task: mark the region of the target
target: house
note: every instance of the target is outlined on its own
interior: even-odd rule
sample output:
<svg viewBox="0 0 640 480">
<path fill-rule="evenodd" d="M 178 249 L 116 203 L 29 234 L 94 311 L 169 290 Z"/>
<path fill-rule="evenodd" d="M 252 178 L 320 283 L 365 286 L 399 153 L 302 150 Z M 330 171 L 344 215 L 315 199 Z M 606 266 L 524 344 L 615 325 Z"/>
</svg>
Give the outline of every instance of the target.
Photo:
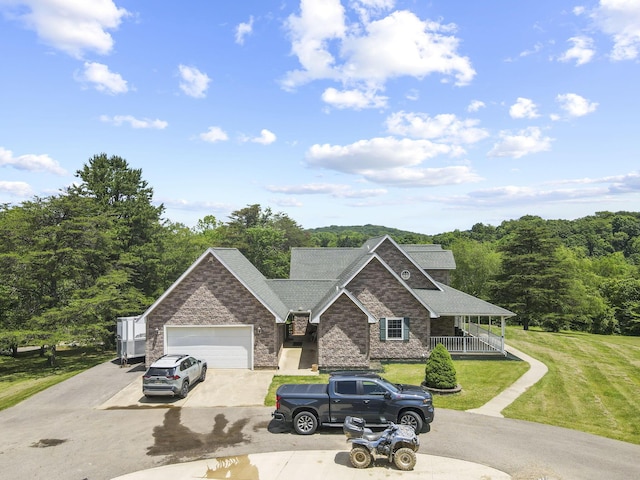
<svg viewBox="0 0 640 480">
<path fill-rule="evenodd" d="M 143 315 L 147 325 L 146 359 L 149 363 L 166 353 L 186 352 L 206 359 L 212 368 L 276 369 L 286 341 L 304 339 L 313 343 L 319 369 L 368 368 L 375 361 L 411 361 L 424 359 L 437 343 L 441 342 L 453 353 L 504 353 L 504 322 L 514 313 L 449 287 L 449 278 L 455 264 L 452 252 L 435 245 L 399 245 L 389 235 L 370 239 L 360 248 L 292 248 L 290 279 L 267 279 L 235 248 L 209 248 L 188 269 Z"/>
</svg>

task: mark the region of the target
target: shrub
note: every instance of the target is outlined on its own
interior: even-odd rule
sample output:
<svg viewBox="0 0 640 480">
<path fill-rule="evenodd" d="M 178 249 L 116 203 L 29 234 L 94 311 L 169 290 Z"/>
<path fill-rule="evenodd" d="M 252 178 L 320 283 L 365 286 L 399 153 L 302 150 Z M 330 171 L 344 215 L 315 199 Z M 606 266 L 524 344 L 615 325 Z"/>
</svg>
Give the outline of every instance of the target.
<svg viewBox="0 0 640 480">
<path fill-rule="evenodd" d="M 425 384 L 427 387 L 441 389 L 452 389 L 457 386 L 456 371 L 451 357 L 444 345 L 438 344 L 432 351 L 426 363 L 425 372 Z"/>
</svg>

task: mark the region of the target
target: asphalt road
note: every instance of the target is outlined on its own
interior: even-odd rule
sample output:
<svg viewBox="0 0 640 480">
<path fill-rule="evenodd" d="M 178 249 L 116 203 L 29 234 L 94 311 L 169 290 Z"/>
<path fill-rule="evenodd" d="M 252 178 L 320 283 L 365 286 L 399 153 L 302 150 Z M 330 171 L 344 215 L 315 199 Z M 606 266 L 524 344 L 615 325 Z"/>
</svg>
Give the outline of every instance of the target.
<svg viewBox="0 0 640 480">
<path fill-rule="evenodd" d="M 271 420 L 271 407 L 202 408 L 137 408 L 102 410 L 97 408 L 140 375 L 140 371 L 121 369 L 107 362 L 51 388 L 0 414 L 0 478 L 63 480 L 104 480 L 138 470 L 181 461 L 275 451 L 306 450 L 349 450 L 340 429 L 327 429 L 313 436 L 305 437 L 278 430 Z M 551 426 L 448 410 L 437 410 L 431 433 L 421 435 L 421 453 L 462 459 L 490 466 L 508 473 L 516 480 L 567 480 L 640 479 L 640 446 Z"/>
</svg>

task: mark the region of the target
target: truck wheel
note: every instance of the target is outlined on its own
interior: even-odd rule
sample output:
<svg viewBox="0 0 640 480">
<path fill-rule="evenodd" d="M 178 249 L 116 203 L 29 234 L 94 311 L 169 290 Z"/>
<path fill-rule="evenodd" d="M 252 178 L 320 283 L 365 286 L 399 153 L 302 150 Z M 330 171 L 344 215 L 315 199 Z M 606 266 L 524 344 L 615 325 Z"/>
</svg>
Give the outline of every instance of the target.
<svg viewBox="0 0 640 480">
<path fill-rule="evenodd" d="M 370 451 L 366 448 L 359 445 L 355 445 L 351 450 L 349 456 L 351 463 L 355 468 L 362 469 L 367 468 L 371 464 L 372 458 Z"/>
<path fill-rule="evenodd" d="M 317 419 L 313 413 L 309 412 L 300 412 L 294 417 L 293 421 L 293 425 L 295 432 L 301 435 L 310 435 L 314 433 L 317 429 L 318 423 Z"/>
<path fill-rule="evenodd" d="M 398 422 L 399 424 L 412 426 L 417 435 L 422 431 L 423 423 L 421 416 L 415 412 L 411 411 L 406 411 L 399 416 Z"/>
<path fill-rule="evenodd" d="M 416 464 L 417 460 L 415 452 L 409 448 L 404 447 L 397 450 L 394 455 L 394 463 L 399 470 L 408 471 L 413 470 Z"/>
<path fill-rule="evenodd" d="M 206 378 L 207 368 L 208 367 L 203 367 L 201 371 L 201 374 L 199 380 L 200 382 L 204 382 Z"/>
</svg>

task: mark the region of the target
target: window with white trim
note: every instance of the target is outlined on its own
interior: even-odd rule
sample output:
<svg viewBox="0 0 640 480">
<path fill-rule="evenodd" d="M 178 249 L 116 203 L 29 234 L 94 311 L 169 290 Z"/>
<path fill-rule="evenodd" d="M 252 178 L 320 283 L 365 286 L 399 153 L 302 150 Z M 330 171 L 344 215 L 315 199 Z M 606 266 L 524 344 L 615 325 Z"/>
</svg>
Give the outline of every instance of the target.
<svg viewBox="0 0 640 480">
<path fill-rule="evenodd" d="M 396 317 L 392 318 L 380 318 L 380 339 L 384 341 L 391 340 L 408 341 L 410 332 L 409 327 L 409 318 Z"/>
</svg>

